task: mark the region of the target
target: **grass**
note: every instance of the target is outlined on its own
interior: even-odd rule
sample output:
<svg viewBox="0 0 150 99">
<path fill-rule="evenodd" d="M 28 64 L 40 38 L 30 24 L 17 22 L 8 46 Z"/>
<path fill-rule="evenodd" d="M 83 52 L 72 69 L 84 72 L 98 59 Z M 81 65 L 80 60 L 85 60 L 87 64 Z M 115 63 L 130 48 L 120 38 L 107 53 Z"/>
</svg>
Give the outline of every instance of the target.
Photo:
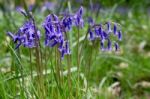
<svg viewBox="0 0 150 99">
<path fill-rule="evenodd" d="M 42 80 L 44 85 L 43 89 L 38 90 L 38 74 L 36 71 L 35 50 L 31 48 L 32 63 L 30 63 L 30 52 L 27 48 L 21 47 L 19 52 L 14 50 L 14 45 L 9 38 L 5 35 L 6 31 L 15 31 L 17 26 L 18 28 L 24 19 L 20 15 L 15 12 L 11 12 L 11 17 L 6 12 L 6 17 L 2 16 L 2 11 L 0 15 L 2 21 L 0 24 L 0 49 L 0 71 L 0 99 L 21 99 L 28 98 L 35 99 L 33 98 L 42 99 L 43 96 L 45 99 L 53 98 L 54 99 L 78 98 L 79 99 L 83 98 L 102 99 L 112 99 L 121 98 L 130 99 L 134 98 L 141 99 L 146 99 L 150 96 L 149 92 L 150 88 L 148 85 L 150 81 L 150 75 L 149 77 L 150 69 L 150 51 L 149 39 L 150 35 L 149 30 L 150 24 L 150 20 L 149 13 L 145 14 L 145 8 L 138 12 L 134 9 L 129 10 L 128 12 L 123 14 L 117 13 L 115 9 L 118 5 L 115 5 L 112 10 L 100 10 L 100 13 L 97 19 L 95 18 L 96 22 L 106 22 L 107 20 L 111 20 L 114 22 L 120 23 L 123 31 L 123 41 L 120 43 L 121 51 L 120 53 L 111 52 L 111 53 L 99 51 L 99 46 L 97 42 L 92 43 L 86 39 L 85 45 L 83 39 L 86 34 L 88 26 L 86 25 L 83 29 L 79 31 L 80 35 L 79 41 L 76 40 L 77 36 L 77 29 L 74 29 L 70 32 L 68 37 L 70 38 L 72 52 L 71 56 L 65 56 L 65 59 L 63 61 L 59 61 L 59 53 L 54 49 L 48 48 L 45 50 L 43 45 L 41 50 L 44 55 L 42 56 L 44 67 L 47 71 L 43 72 L 43 78 Z M 43 33 L 44 33 L 40 26 L 41 23 L 45 16 L 43 13 L 39 15 L 36 11 L 34 14 L 38 24 L 38 26 Z M 79 57 L 81 62 L 79 72 L 78 71 L 78 55 L 77 53 L 80 48 L 78 47 L 83 47 L 83 51 Z M 119 82 L 119 86 L 112 87 L 112 85 L 117 82 Z M 86 19 L 86 15 L 90 15 L 90 12 L 86 12 L 84 18 Z M 70 74 L 67 72 L 70 63 Z M 12 25 L 13 20 L 16 27 Z M 33 70 L 31 76 L 31 65 Z M 147 84 L 140 84 L 145 81 Z M 117 88 L 120 89 L 121 91 L 117 92 Z M 58 71 L 61 71 L 61 74 L 58 74 Z M 139 83 L 138 87 L 135 86 Z M 79 81 L 77 80 L 79 75 Z M 39 93 L 43 91 L 41 95 Z"/>
</svg>

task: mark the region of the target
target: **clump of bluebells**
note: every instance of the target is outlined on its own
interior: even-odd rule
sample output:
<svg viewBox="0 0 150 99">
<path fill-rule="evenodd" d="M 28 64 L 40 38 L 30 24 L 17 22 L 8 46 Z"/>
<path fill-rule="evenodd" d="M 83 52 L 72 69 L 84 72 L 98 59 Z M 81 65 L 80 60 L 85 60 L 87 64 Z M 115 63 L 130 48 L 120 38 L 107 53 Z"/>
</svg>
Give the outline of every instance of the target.
<svg viewBox="0 0 150 99">
<path fill-rule="evenodd" d="M 71 52 L 69 46 L 69 40 L 67 37 L 67 32 L 71 30 L 73 26 L 77 27 L 78 28 L 82 28 L 84 27 L 83 12 L 83 7 L 80 7 L 78 11 L 75 14 L 69 15 L 70 14 L 66 15 L 66 14 L 61 18 L 54 14 L 50 14 L 47 16 L 42 24 L 42 26 L 45 31 L 45 38 L 44 45 L 47 47 L 52 47 L 56 46 L 61 54 L 61 57 L 63 60 L 64 56 L 64 55 L 68 55 L 72 53 Z M 37 28 L 35 24 L 34 19 L 32 16 L 33 15 L 28 15 L 28 14 L 25 10 L 21 8 L 16 8 L 18 9 L 16 10 L 25 16 L 30 16 L 26 22 L 19 28 L 16 34 L 9 32 L 6 33 L 12 38 L 14 43 L 16 43 L 16 45 L 15 49 L 18 49 L 22 44 L 24 47 L 31 48 L 36 47 L 39 45 L 35 42 L 39 42 L 41 37 L 40 35 L 40 31 Z M 98 39 L 100 40 L 101 49 L 104 50 L 111 50 L 112 48 L 112 43 L 110 37 L 111 34 L 118 37 L 118 40 L 121 41 L 122 37 L 121 31 L 118 28 L 118 24 L 110 22 L 108 22 L 104 24 L 95 24 L 92 18 L 90 18 L 89 21 L 89 25 L 90 27 L 88 31 L 89 35 L 89 39 L 92 41 Z M 116 52 L 119 48 L 119 46 L 117 42 L 114 43 L 115 48 Z M 105 42 L 107 42 L 107 48 L 104 47 Z"/>
<path fill-rule="evenodd" d="M 59 19 L 59 18 L 57 15 L 53 14 L 49 14 L 44 21 L 42 25 L 45 31 L 45 46 L 47 46 L 52 47 L 57 46 L 61 54 L 61 57 L 63 60 L 64 56 L 64 55 L 71 54 L 69 46 L 69 41 L 67 37 L 67 32 L 71 30 L 72 26 L 81 27 L 83 27 L 84 23 L 83 18 L 82 20 L 83 11 L 83 7 L 80 7 L 80 8 L 75 14 L 71 15 L 64 15 L 63 18 Z M 40 40 L 40 32 L 35 25 L 34 19 L 30 13 L 28 13 L 23 9 L 19 7 L 17 9 L 18 13 L 19 12 L 25 16 L 26 17 L 30 16 L 29 17 L 29 18 L 18 30 L 16 34 L 15 34 L 11 32 L 7 32 L 8 35 L 12 38 L 14 43 L 16 43 L 16 45 L 15 49 L 17 49 L 22 45 L 29 48 L 37 47 L 37 46 L 36 42 Z"/>
<path fill-rule="evenodd" d="M 61 54 L 61 59 L 62 57 L 63 59 L 64 55 L 70 54 L 69 43 L 69 41 L 67 37 L 67 32 L 71 30 L 72 26 L 83 27 L 84 22 L 82 18 L 83 13 L 83 9 L 81 6 L 80 9 L 73 15 L 63 15 L 65 16 L 61 19 L 59 19 L 57 15 L 53 14 L 50 14 L 48 15 L 43 23 L 43 27 L 45 31 L 45 46 L 54 47 L 54 46 L 58 46 L 58 50 L 59 50 Z"/>
<path fill-rule="evenodd" d="M 37 46 L 36 41 L 38 41 L 40 38 L 40 32 L 35 25 L 34 22 L 33 18 L 29 18 L 28 20 L 24 22 L 24 23 L 18 30 L 16 34 L 14 34 L 11 32 L 7 32 L 8 35 L 12 38 L 14 43 L 16 43 L 16 45 L 15 49 L 18 49 L 21 45 L 25 46 L 23 47 L 32 48 Z M 17 11 L 24 15 L 25 16 L 27 16 L 27 14 L 24 9 L 23 9 L 19 7 L 18 9 L 17 7 Z"/>
<path fill-rule="evenodd" d="M 111 22 L 107 22 L 104 24 L 95 24 L 95 23 L 92 18 L 89 18 L 88 21 L 89 25 L 89 29 L 88 31 L 89 35 L 89 39 L 90 41 L 99 40 L 100 42 L 100 49 L 103 51 L 111 51 L 113 46 L 115 47 L 115 51 L 118 51 L 119 50 L 119 46 L 118 41 L 121 41 L 122 39 L 122 33 L 119 27 L 119 24 Z M 111 36 L 113 36 L 117 38 L 117 40 L 113 41 L 111 40 Z"/>
</svg>

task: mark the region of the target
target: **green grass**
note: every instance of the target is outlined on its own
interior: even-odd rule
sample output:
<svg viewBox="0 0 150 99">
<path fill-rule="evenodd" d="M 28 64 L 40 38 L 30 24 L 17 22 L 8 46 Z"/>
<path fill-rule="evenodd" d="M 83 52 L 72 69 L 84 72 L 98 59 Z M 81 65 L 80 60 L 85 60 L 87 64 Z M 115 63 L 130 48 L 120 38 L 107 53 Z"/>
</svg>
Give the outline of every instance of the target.
<svg viewBox="0 0 150 99">
<path fill-rule="evenodd" d="M 0 68 L 0 99 L 24 99 L 28 98 L 31 99 L 36 98 L 43 99 L 40 97 L 44 97 L 45 99 L 68 99 L 66 98 L 75 99 L 89 98 L 96 99 L 112 99 L 121 98 L 130 99 L 134 98 L 143 99 L 147 99 L 150 95 L 150 86 L 145 86 L 135 87 L 135 85 L 141 82 L 145 81 L 150 83 L 150 48 L 149 39 L 150 35 L 149 31 L 150 23 L 150 15 L 144 13 L 145 8 L 138 12 L 133 9 L 127 13 L 123 15 L 116 12 L 115 11 L 116 4 L 111 11 L 101 11 L 97 19 L 95 19 L 97 23 L 104 22 L 110 20 L 114 22 L 120 23 L 122 28 L 123 34 L 123 41 L 120 43 L 121 51 L 120 53 L 111 52 L 113 53 L 104 52 L 100 51 L 98 43 L 96 41 L 93 46 L 92 43 L 88 39 L 83 46 L 83 38 L 86 34 L 88 26 L 86 25 L 80 32 L 80 41 L 79 45 L 83 47 L 83 51 L 81 54 L 80 75 L 78 83 L 77 58 L 77 39 L 76 41 L 77 33 L 77 29 L 74 28 L 71 32 L 68 33 L 70 39 L 72 52 L 71 56 L 71 89 L 68 83 L 68 76 L 67 72 L 68 68 L 68 60 L 66 55 L 65 58 L 61 63 L 61 65 L 55 60 L 59 59 L 59 53 L 56 53 L 58 57 L 55 58 L 55 49 L 48 48 L 45 50 L 44 46 L 42 46 L 43 60 L 44 65 L 43 66 L 47 71 L 46 75 L 44 72 L 43 77 L 44 85 L 43 89 L 38 90 L 38 76 L 36 71 L 35 50 L 31 48 L 32 52 L 32 63 L 30 63 L 30 52 L 27 48 L 21 47 L 20 50 L 20 54 L 13 49 L 14 45 L 9 38 L 5 35 L 6 31 L 14 31 L 20 26 L 24 19 L 23 17 L 15 12 L 11 12 L 11 17 L 7 15 L 5 17 L 1 15 L 0 30 Z M 109 90 L 110 86 L 116 82 L 120 82 L 119 87 L 122 91 L 118 95 L 114 94 Z M 39 29 L 42 30 L 42 34 L 45 34 L 40 25 L 45 16 L 44 14 L 38 14 L 38 12 L 34 12 L 38 25 Z M 64 74 L 58 80 L 57 65 L 62 67 L 59 67 Z M 146 42 L 143 48 L 139 49 L 142 42 Z M 14 20 L 16 27 L 11 24 Z M 31 65 L 33 70 L 31 79 Z M 90 15 L 88 11 L 86 15 Z M 15 19 L 11 21 L 10 19 Z M 46 94 L 44 96 L 41 94 Z M 115 90 L 112 91 L 115 92 Z"/>
</svg>

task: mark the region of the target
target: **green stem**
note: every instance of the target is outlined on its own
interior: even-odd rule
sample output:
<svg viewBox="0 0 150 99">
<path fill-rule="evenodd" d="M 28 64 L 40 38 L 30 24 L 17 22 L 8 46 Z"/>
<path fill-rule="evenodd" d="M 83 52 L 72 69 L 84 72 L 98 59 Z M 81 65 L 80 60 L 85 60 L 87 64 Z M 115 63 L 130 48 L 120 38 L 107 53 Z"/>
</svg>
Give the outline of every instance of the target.
<svg viewBox="0 0 150 99">
<path fill-rule="evenodd" d="M 30 66 L 31 72 L 30 70 L 31 76 L 31 80 L 33 80 L 33 72 L 32 59 L 32 51 L 33 50 L 29 49 L 30 57 Z"/>
<path fill-rule="evenodd" d="M 78 27 L 77 30 L 78 28 L 77 37 L 77 73 L 78 71 L 77 80 L 77 96 L 78 98 L 79 88 L 79 84 L 80 70 L 80 62 L 79 49 L 79 25 Z"/>
<path fill-rule="evenodd" d="M 87 85 L 86 94 L 88 92 L 89 86 L 90 73 L 91 67 L 92 58 L 93 54 L 92 56 L 93 52 L 93 48 L 91 48 L 90 55 L 89 54 L 90 57 L 88 59 L 88 67 L 86 75 L 87 73 Z"/>
<path fill-rule="evenodd" d="M 71 97 L 72 88 L 71 77 L 71 59 L 69 58 L 71 58 L 69 54 L 67 57 L 68 70 L 68 87 L 70 92 L 68 93 L 70 94 L 69 97 L 70 99 Z"/>
<path fill-rule="evenodd" d="M 55 47 L 55 61 L 56 71 L 57 77 L 59 84 L 61 84 L 60 81 L 61 83 L 60 78 L 60 73 L 59 60 L 58 53 L 59 55 L 57 47 Z"/>
</svg>

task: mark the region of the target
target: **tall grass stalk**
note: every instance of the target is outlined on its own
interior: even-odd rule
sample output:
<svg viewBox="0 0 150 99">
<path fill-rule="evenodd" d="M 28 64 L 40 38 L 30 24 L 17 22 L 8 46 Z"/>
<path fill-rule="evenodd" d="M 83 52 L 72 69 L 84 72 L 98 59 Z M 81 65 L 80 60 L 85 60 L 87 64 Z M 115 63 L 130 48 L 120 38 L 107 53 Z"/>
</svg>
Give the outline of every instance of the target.
<svg viewBox="0 0 150 99">
<path fill-rule="evenodd" d="M 18 64 L 14 63 L 15 66 L 17 66 L 19 67 L 16 67 L 15 72 L 16 77 L 19 77 L 19 74 L 21 74 L 21 80 L 19 79 L 17 79 L 19 83 L 20 89 L 21 87 L 21 92 L 22 96 L 25 96 L 23 97 L 28 96 L 26 90 L 24 80 L 24 75 L 23 70 L 24 72 L 23 66 L 19 57 L 12 47 L 9 45 L 9 44 L 8 42 L 8 46 L 12 52 L 11 53 L 14 58 L 12 59 L 16 59 Z M 19 69 L 19 73 L 18 71 Z M 18 69 L 18 70 L 17 71 L 17 69 Z"/>
<path fill-rule="evenodd" d="M 88 92 L 89 86 L 90 76 L 91 66 L 92 62 L 93 50 L 93 46 L 90 50 L 90 56 L 89 54 L 90 58 L 89 56 L 87 60 L 88 60 L 88 62 L 86 66 L 88 66 L 86 73 L 87 75 L 87 85 L 86 94 Z M 93 43 L 95 43 L 94 41 Z"/>
</svg>

